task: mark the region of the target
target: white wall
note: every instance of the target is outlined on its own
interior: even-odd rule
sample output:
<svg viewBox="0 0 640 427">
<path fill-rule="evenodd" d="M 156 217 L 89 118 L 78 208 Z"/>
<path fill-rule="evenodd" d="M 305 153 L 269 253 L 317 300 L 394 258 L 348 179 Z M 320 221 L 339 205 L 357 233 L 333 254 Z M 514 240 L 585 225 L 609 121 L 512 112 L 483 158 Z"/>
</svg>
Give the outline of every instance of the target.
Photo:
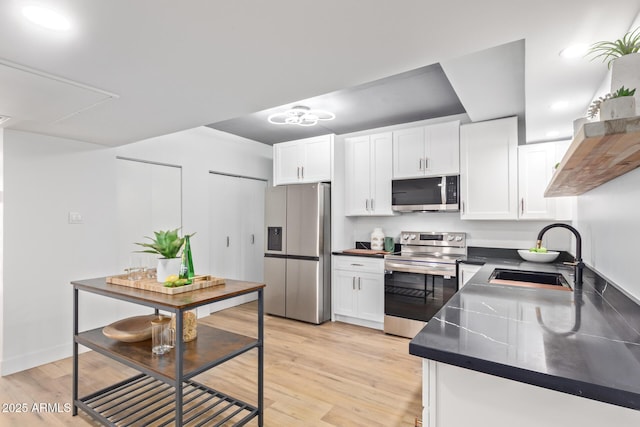
<svg viewBox="0 0 640 427">
<path fill-rule="evenodd" d="M 116 155 L 124 157 L 182 166 L 182 228 L 185 233 L 198 232 L 191 240 L 194 264 L 197 270 L 205 273 L 210 271 L 209 222 L 209 171 L 213 171 L 271 180 L 272 176 L 272 147 L 206 127 L 201 127 L 150 139 L 117 148 Z M 222 207 L 225 201 L 220 201 Z"/>
<path fill-rule="evenodd" d="M 575 225 L 580 232 L 583 239 L 583 257 L 584 261 L 640 302 L 640 281 L 637 274 L 638 270 L 640 231 L 640 169 L 636 169 L 578 197 L 578 217 Z"/>
<path fill-rule="evenodd" d="M 109 148 L 87 143 L 23 132 L 4 130 L 4 263 L 2 313 L 3 348 L 0 373 L 4 375 L 70 356 L 72 347 L 72 293 L 71 280 L 105 276 L 117 271 L 117 223 L 113 209 L 116 203 L 116 155 L 182 166 L 183 173 L 183 229 L 189 232 L 197 231 L 198 235 L 193 240 L 194 264 L 208 270 L 208 179 L 210 170 L 270 179 L 272 172 L 272 149 L 268 146 L 203 127 L 147 140 L 117 148 Z M 113 301 L 107 298 L 81 293 L 80 329 L 95 328 L 121 318 L 128 308 L 127 303 Z M 68 225 L 68 211 L 81 212 L 85 224 Z"/>
<path fill-rule="evenodd" d="M 3 375 L 71 355 L 72 313 L 72 288 L 69 282 L 75 279 L 103 276 L 112 272 L 115 265 L 115 224 L 111 210 L 115 199 L 113 151 L 97 145 L 29 133 L 5 130 L 4 141 L 4 266 L 2 320 L 3 338 L 2 371 Z M 111 320 L 118 309 L 116 304 L 83 295 L 80 320 L 87 327 L 96 327 L 102 321 Z M 81 212 L 85 224 L 68 224 L 69 211 Z"/>
</svg>

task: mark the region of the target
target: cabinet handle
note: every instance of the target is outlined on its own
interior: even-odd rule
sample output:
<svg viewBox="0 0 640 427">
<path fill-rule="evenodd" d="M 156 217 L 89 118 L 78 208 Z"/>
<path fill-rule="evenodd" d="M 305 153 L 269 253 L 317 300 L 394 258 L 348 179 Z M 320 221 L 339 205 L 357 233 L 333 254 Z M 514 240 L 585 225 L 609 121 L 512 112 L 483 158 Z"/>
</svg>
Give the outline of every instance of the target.
<svg viewBox="0 0 640 427">
<path fill-rule="evenodd" d="M 353 263 L 349 265 L 353 266 L 364 266 L 363 264 Z"/>
<path fill-rule="evenodd" d="M 304 178 L 304 166 L 302 166 L 301 169 L 301 176 L 303 180 Z"/>
<path fill-rule="evenodd" d="M 428 168 L 428 158 L 425 157 L 424 162 L 424 167 L 426 171 Z"/>
<path fill-rule="evenodd" d="M 465 211 L 465 203 L 466 202 L 462 201 L 462 212 L 464 215 Z"/>
<path fill-rule="evenodd" d="M 374 199 L 371 199 L 371 204 L 370 202 L 371 207 L 371 211 L 375 211 L 374 204 Z"/>
<path fill-rule="evenodd" d="M 365 201 L 366 206 L 366 210 L 369 211 L 369 199 L 366 199 L 366 203 Z"/>
<path fill-rule="evenodd" d="M 358 290 L 361 290 L 361 277 L 358 277 Z"/>
<path fill-rule="evenodd" d="M 255 236 L 253 233 L 251 236 L 251 244 L 255 244 Z"/>
<path fill-rule="evenodd" d="M 228 235 L 226 238 L 226 246 L 229 247 L 230 245 L 230 238 Z"/>
<path fill-rule="evenodd" d="M 300 179 L 300 167 L 297 167 L 297 179 Z"/>
<path fill-rule="evenodd" d="M 356 280 L 355 276 L 353 277 L 352 278 L 352 289 L 355 290 L 355 278 Z"/>
<path fill-rule="evenodd" d="M 524 198 L 521 198 L 521 215 L 524 214 Z"/>
<path fill-rule="evenodd" d="M 419 162 L 419 170 L 423 170 L 422 163 L 423 161 L 420 157 Z"/>
</svg>

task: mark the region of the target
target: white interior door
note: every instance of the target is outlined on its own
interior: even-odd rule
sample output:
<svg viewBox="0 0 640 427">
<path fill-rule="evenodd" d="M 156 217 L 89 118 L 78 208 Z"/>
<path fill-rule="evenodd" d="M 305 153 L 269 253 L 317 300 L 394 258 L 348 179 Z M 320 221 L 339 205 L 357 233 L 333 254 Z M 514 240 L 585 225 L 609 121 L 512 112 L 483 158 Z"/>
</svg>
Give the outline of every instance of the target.
<svg viewBox="0 0 640 427">
<path fill-rule="evenodd" d="M 210 210 L 210 272 L 213 276 L 234 279 L 241 279 L 241 246 L 240 235 L 241 219 L 240 215 L 241 207 L 239 195 L 240 183 L 238 178 L 219 174 L 210 174 Z"/>
<path fill-rule="evenodd" d="M 211 274 L 218 277 L 263 282 L 264 230 L 264 213 L 266 181 L 211 173 L 210 178 L 210 238 Z"/>
</svg>

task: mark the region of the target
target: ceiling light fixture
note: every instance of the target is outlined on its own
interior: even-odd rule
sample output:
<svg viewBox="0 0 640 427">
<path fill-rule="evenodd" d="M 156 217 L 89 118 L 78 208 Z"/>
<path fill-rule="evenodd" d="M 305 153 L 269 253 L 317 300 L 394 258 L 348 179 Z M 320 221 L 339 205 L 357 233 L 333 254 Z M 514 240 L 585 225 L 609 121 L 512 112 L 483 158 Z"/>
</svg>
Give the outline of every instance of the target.
<svg viewBox="0 0 640 427">
<path fill-rule="evenodd" d="M 584 56 L 587 52 L 588 48 L 588 44 L 576 44 L 567 47 L 559 52 L 560 56 L 567 59 L 573 59 L 578 58 Z"/>
<path fill-rule="evenodd" d="M 62 31 L 69 30 L 71 26 L 69 19 L 60 13 L 44 7 L 36 5 L 27 5 L 22 10 L 23 15 L 30 21 L 42 27 L 53 30 Z"/>
<path fill-rule="evenodd" d="M 315 109 L 313 110 L 305 106 L 295 106 L 285 111 L 272 114 L 268 117 L 268 121 L 273 124 L 283 125 L 284 124 L 289 124 L 303 126 L 314 126 L 320 121 L 332 120 L 335 118 L 335 114 L 327 111 Z"/>
</svg>

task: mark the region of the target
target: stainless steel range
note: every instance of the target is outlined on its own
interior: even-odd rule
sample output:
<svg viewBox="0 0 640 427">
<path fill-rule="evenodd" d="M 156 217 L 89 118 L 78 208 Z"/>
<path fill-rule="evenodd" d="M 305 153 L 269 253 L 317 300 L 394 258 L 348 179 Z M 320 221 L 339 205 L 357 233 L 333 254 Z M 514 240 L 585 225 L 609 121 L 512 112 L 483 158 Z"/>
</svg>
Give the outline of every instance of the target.
<svg viewBox="0 0 640 427">
<path fill-rule="evenodd" d="M 425 324 L 457 291 L 456 261 L 467 255 L 466 234 L 455 232 L 425 232 L 405 231 L 400 234 L 401 252 L 385 256 L 385 310 L 384 329 L 386 333 L 412 338 L 423 328 Z"/>
</svg>

